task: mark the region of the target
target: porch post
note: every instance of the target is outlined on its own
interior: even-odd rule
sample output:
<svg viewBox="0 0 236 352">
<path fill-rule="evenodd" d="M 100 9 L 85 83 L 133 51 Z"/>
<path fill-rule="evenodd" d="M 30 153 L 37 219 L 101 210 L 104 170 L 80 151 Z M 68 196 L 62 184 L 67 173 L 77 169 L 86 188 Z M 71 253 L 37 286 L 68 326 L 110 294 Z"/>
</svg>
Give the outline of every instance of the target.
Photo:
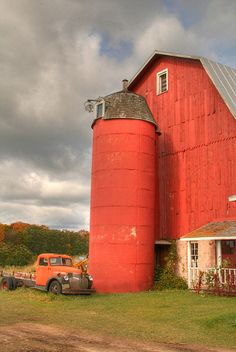
<svg viewBox="0 0 236 352">
<path fill-rule="evenodd" d="M 188 288 L 191 288 L 191 280 L 192 282 L 191 277 L 191 245 L 190 241 L 187 241 L 188 249 Z"/>
<path fill-rule="evenodd" d="M 221 240 L 216 240 L 216 259 L 217 267 L 220 267 L 222 264 L 222 255 L 221 244 Z"/>
</svg>

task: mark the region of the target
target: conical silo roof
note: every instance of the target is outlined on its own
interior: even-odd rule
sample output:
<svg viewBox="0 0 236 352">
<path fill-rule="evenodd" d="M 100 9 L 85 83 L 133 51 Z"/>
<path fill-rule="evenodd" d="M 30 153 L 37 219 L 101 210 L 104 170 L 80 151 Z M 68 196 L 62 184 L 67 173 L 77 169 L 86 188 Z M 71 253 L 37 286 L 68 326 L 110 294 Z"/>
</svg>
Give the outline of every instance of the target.
<svg viewBox="0 0 236 352">
<path fill-rule="evenodd" d="M 105 109 L 103 117 L 97 117 L 105 120 L 120 119 L 130 119 L 141 120 L 146 121 L 155 125 L 157 133 L 160 133 L 158 126 L 150 110 L 144 97 L 129 91 L 125 88 L 123 90 L 113 93 L 102 98 L 105 103 Z M 97 119 L 92 123 L 94 124 Z"/>
</svg>

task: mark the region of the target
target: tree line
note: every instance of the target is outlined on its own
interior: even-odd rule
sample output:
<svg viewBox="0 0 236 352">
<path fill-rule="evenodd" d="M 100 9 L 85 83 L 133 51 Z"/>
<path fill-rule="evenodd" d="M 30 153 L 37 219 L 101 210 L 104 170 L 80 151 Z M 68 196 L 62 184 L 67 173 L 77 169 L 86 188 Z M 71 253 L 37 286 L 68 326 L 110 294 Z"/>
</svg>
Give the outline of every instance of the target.
<svg viewBox="0 0 236 352">
<path fill-rule="evenodd" d="M 0 266 L 4 267 L 10 265 L 20 266 L 27 265 L 33 262 L 40 253 L 50 253 L 67 254 L 72 256 L 81 255 L 86 255 L 88 252 L 88 245 L 89 235 L 88 231 L 82 230 L 77 232 L 64 230 L 63 231 L 50 229 L 44 225 L 32 225 L 19 222 L 10 225 L 0 224 Z"/>
</svg>

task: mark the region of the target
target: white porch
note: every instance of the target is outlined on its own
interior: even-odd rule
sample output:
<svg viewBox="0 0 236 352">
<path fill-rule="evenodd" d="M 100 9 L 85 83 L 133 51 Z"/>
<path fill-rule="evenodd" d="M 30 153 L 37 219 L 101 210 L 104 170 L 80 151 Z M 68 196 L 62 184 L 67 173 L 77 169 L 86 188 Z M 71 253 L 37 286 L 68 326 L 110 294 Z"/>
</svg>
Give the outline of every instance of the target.
<svg viewBox="0 0 236 352">
<path fill-rule="evenodd" d="M 190 267 L 188 273 L 188 287 L 191 289 L 198 283 L 201 272 L 202 274 L 202 283 L 203 287 L 206 284 L 207 278 L 208 273 L 217 273 L 218 275 L 220 285 L 226 285 L 230 282 L 230 285 L 236 285 L 236 268 L 205 268 L 199 269 L 201 268 L 196 268 Z"/>
<path fill-rule="evenodd" d="M 180 239 L 180 243 L 185 243 L 187 258 L 186 262 L 187 266 L 186 274 L 189 288 L 193 288 L 199 280 L 199 276 L 201 275 L 201 282 L 204 284 L 209 273 L 216 273 L 220 285 L 225 285 L 227 284 L 236 285 L 236 221 L 224 221 L 220 222 L 210 223 L 184 236 Z"/>
</svg>

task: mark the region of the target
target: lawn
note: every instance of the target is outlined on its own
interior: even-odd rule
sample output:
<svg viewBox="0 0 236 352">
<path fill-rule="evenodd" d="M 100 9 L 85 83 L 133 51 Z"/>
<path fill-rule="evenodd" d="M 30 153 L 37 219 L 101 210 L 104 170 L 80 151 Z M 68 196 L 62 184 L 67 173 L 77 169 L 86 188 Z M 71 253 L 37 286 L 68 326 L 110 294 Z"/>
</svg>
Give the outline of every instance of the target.
<svg viewBox="0 0 236 352">
<path fill-rule="evenodd" d="M 143 293 L 104 295 L 96 294 L 92 296 L 57 296 L 24 288 L 9 292 L 0 291 L 0 325 L 16 323 L 20 320 L 24 322 L 33 322 L 45 324 L 51 324 L 82 329 L 92 333 L 113 336 L 117 338 L 127 338 L 139 341 L 197 344 L 211 346 L 236 347 L 236 298 L 208 296 L 198 295 L 188 291 L 152 291 Z"/>
</svg>

